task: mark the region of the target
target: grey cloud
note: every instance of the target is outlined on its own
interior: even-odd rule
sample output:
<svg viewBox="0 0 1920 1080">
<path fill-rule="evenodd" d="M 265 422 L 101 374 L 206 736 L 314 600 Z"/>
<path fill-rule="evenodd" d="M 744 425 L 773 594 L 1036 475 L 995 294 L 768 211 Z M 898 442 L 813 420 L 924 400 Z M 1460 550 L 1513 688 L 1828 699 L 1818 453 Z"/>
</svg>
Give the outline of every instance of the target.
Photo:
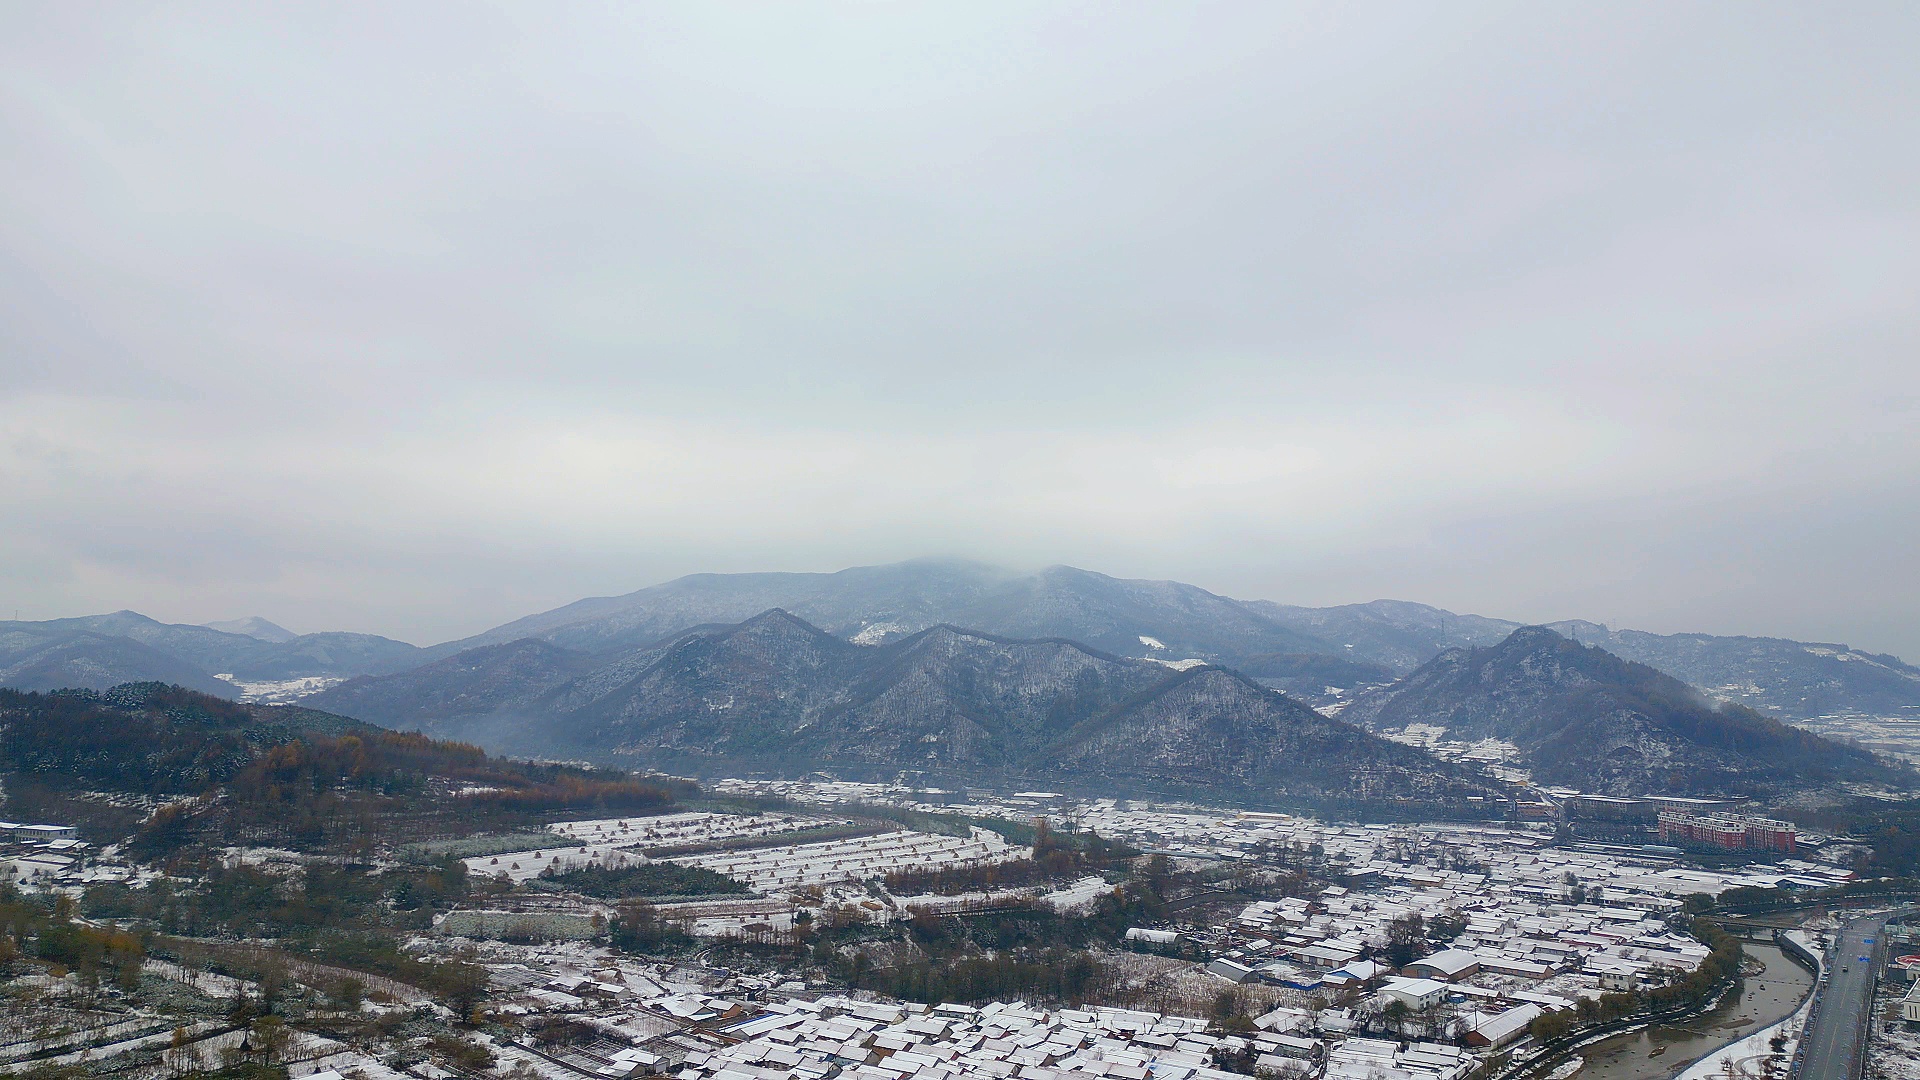
<svg viewBox="0 0 1920 1080">
<path fill-rule="evenodd" d="M 1232 593 L 1320 603 L 1396 594 L 1513 617 L 1611 617 L 1656 628 L 1815 634 L 1920 656 L 1909 542 L 1920 389 L 1920 137 L 1911 43 L 1920 19 L 1909 5 L 902 6 L 0 5 L 0 534 L 21 557 L 0 588 L 43 616 L 122 605 L 195 620 L 244 614 L 428 638 L 468 631 L 518 611 L 694 570 L 833 567 L 939 551 L 1184 578 Z"/>
</svg>

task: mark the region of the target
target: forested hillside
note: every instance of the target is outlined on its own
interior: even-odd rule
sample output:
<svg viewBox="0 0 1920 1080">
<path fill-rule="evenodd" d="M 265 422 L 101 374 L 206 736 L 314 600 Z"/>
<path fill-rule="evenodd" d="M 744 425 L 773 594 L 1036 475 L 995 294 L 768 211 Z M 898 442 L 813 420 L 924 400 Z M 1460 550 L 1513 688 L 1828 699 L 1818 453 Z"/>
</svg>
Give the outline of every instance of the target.
<svg viewBox="0 0 1920 1080">
<path fill-rule="evenodd" d="M 0 691 L 0 765 L 6 772 L 9 811 L 60 803 L 75 818 L 111 833 L 116 823 L 150 854 L 195 842 L 272 843 L 298 847 L 404 840 L 407 833 L 506 827 L 558 810 L 647 811 L 667 807 L 690 788 L 681 782 L 566 766 L 529 764 L 490 757 L 476 746 L 387 730 L 331 714 L 296 707 L 242 705 L 164 684 L 131 684 L 100 693 L 81 691 L 46 694 Z M 151 813 L 112 815 L 99 806 L 155 806 Z M 132 800 L 102 803 L 83 797 L 90 792 L 123 794 Z"/>
</svg>

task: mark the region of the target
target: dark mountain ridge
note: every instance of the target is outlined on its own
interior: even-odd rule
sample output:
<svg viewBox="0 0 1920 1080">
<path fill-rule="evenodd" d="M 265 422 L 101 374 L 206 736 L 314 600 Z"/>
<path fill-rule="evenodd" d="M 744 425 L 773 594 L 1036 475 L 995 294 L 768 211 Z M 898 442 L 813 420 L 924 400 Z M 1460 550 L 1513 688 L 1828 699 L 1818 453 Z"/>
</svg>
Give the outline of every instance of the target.
<svg viewBox="0 0 1920 1080">
<path fill-rule="evenodd" d="M 952 781 L 1218 793 L 1293 801 L 1408 800 L 1455 803 L 1488 793 L 1488 785 L 1472 774 L 1321 715 L 1232 671 L 1209 666 L 1180 671 L 1154 662 L 1107 653 L 1065 638 L 1019 639 L 940 625 L 876 646 L 857 646 L 784 611 L 774 609 L 729 627 L 703 629 L 623 655 L 599 655 L 633 675 L 620 683 L 594 672 L 562 679 L 570 659 L 542 665 L 544 686 L 464 699 L 426 693 L 416 673 L 356 680 L 311 699 L 332 710 L 446 736 L 485 738 L 502 750 L 567 755 L 697 775 L 803 775 L 820 769 L 848 776 L 892 778 L 904 772 Z M 445 661 L 487 670 L 479 685 L 539 646 L 524 642 L 467 651 Z M 407 712 L 423 699 L 441 703 L 438 713 Z"/>
<path fill-rule="evenodd" d="M 82 630 L 39 640 L 23 635 L 0 635 L 0 685 L 27 691 L 48 691 L 73 688 L 101 691 L 128 682 L 155 682 L 179 685 L 205 694 L 232 696 L 235 688 L 198 667 L 174 655 L 130 638 Z"/>
<path fill-rule="evenodd" d="M 1797 721 L 1832 715 L 1920 716 L 1920 669 L 1896 657 L 1857 650 L 1845 644 L 1797 641 L 1783 638 L 1617 630 L 1581 619 L 1543 624 L 1568 637 L 1673 675 L 1714 697 L 1732 700 Z M 1250 600 L 1247 605 L 1274 621 L 1331 642 L 1350 659 L 1379 664 L 1403 675 L 1448 649 L 1494 645 L 1524 625 L 1513 621 L 1461 614 L 1413 603 L 1385 600 L 1327 608 L 1303 608 Z"/>
<path fill-rule="evenodd" d="M 1773 794 L 1846 782 L 1912 784 L 1912 772 L 1878 762 L 1872 754 L 1791 727 L 1736 703 L 1713 704 L 1692 687 L 1659 671 L 1569 639 L 1547 627 L 1521 627 L 1496 646 L 1449 650 L 1393 685 L 1365 693 L 1340 715 L 1377 732 L 1424 724 L 1447 728 L 1448 737 L 1469 741 L 1493 737 L 1516 745 L 1537 781 L 1608 794 Z"/>
<path fill-rule="evenodd" d="M 682 780 L 493 759 L 474 746 L 377 728 L 361 721 L 296 706 L 242 704 L 162 683 L 120 685 L 103 692 L 76 690 L 44 694 L 0 689 L 0 762 L 7 813 L 76 821 L 95 842 L 127 841 L 141 857 L 163 857 L 187 844 L 292 846 L 363 854 L 385 824 L 458 832 L 494 827 L 525 827 L 536 815 L 558 810 L 659 810 L 694 790 Z M 92 797 L 98 791 L 173 798 L 149 815 Z"/>
<path fill-rule="evenodd" d="M 0 769 L 47 781 L 146 794 L 195 793 L 233 778 L 268 748 L 307 736 L 371 735 L 380 729 L 357 720 L 293 706 L 243 705 L 175 685 L 149 682 L 118 685 L 105 691 L 67 690 L 46 694 L 0 689 Z"/>
</svg>

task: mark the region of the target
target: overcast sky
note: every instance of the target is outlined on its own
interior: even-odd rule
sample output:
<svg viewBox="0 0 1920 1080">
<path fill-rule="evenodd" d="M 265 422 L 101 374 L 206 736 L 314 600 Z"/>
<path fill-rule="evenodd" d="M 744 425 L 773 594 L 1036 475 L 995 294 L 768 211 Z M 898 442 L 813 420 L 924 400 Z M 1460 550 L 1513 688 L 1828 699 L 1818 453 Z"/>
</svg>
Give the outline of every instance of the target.
<svg viewBox="0 0 1920 1080">
<path fill-rule="evenodd" d="M 1129 5 L 137 4 L 0 2 L 0 605 L 37 619 L 130 607 L 173 622 L 265 615 L 296 630 L 359 629 L 430 643 L 587 595 L 623 592 L 691 571 L 830 570 L 935 553 L 1185 580 L 1231 595 L 1319 605 L 1393 596 L 1502 617 L 1827 639 L 1920 659 L 1920 5 L 1894 4 Z"/>
</svg>

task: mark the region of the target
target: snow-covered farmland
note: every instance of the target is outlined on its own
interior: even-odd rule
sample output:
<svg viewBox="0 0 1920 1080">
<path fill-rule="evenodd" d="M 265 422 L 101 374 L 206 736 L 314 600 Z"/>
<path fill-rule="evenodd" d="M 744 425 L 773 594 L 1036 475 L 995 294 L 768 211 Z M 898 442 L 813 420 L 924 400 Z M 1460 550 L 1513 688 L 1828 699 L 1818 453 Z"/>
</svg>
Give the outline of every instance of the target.
<svg viewBox="0 0 1920 1080">
<path fill-rule="evenodd" d="M 901 830 L 869 836 L 811 844 L 684 856 L 665 861 L 709 869 L 743 882 L 756 892 L 770 893 L 852 879 L 861 880 L 905 869 L 925 870 L 989 864 L 1029 856 L 1029 849 L 1011 846 L 999 834 L 975 827 L 967 838 Z"/>
<path fill-rule="evenodd" d="M 751 837 L 770 837 L 839 823 L 840 819 L 786 814 L 772 814 L 747 816 L 700 812 L 689 812 L 650 817 L 609 818 L 561 822 L 547 826 L 547 830 L 577 842 L 605 844 L 632 848 L 679 847 L 728 841 Z"/>
</svg>

